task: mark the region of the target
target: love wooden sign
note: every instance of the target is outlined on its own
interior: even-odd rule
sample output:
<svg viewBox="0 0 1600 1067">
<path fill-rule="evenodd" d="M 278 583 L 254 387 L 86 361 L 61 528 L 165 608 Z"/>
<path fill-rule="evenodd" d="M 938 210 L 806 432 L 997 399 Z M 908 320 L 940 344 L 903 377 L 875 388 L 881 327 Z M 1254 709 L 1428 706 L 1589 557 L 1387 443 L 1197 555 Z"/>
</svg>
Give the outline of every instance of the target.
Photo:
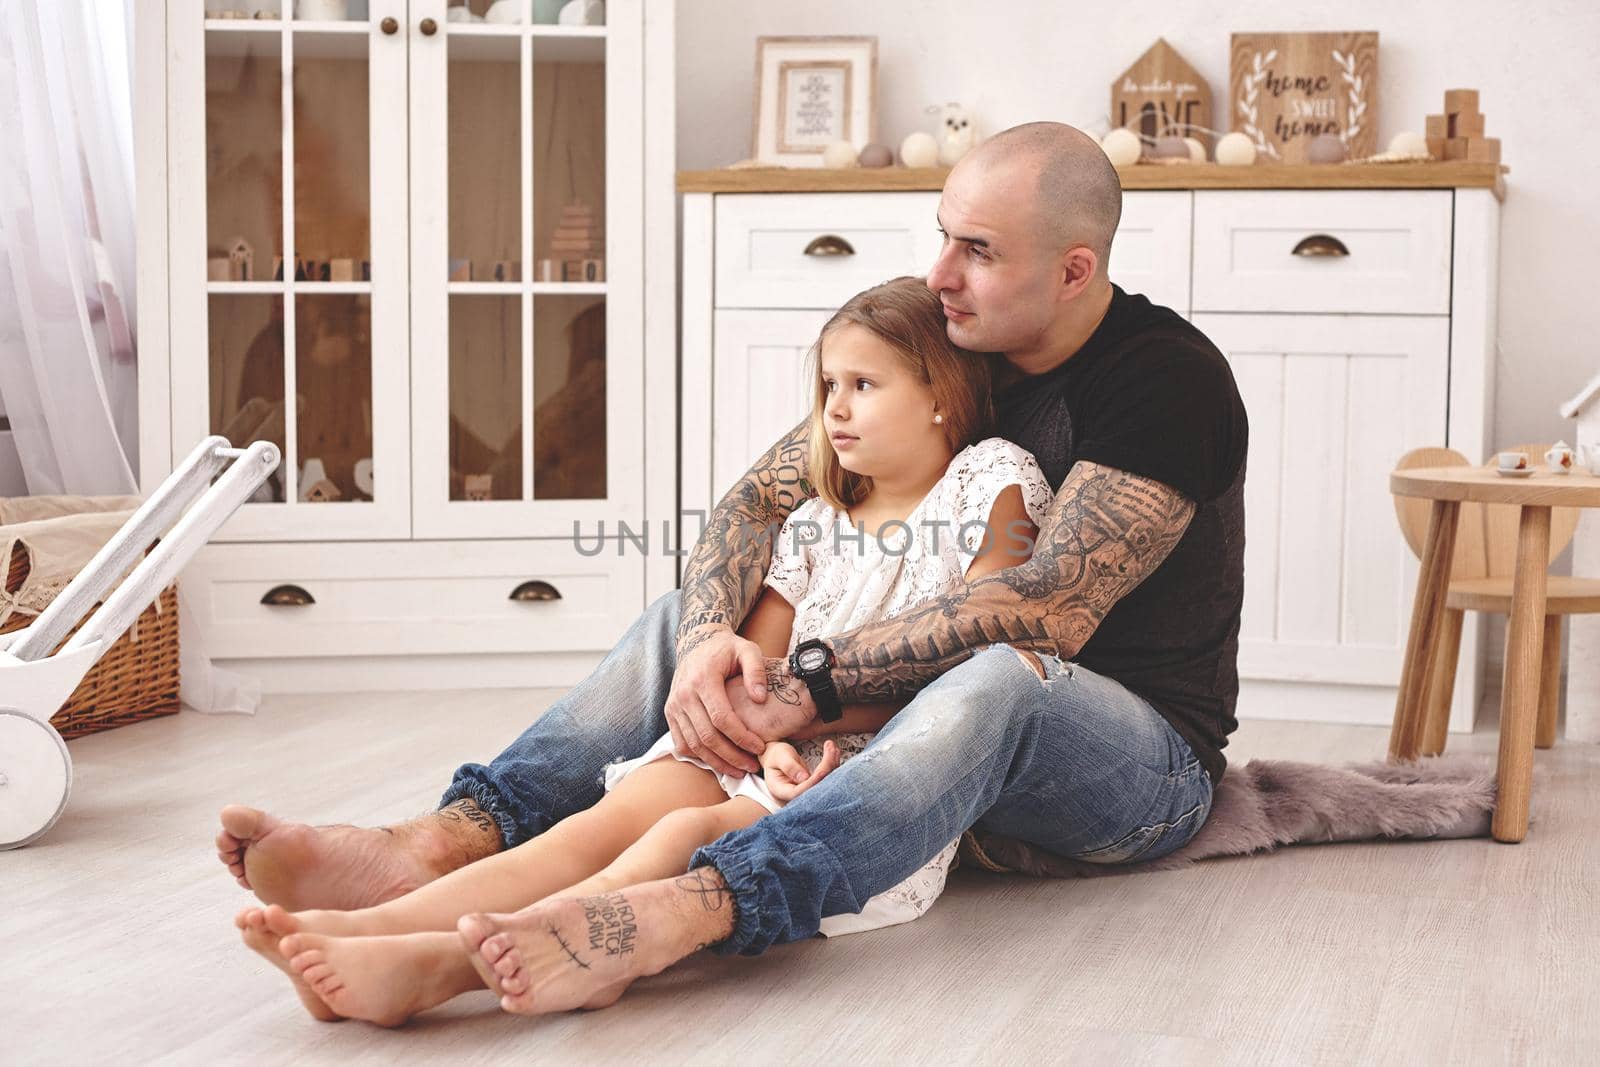
<svg viewBox="0 0 1600 1067">
<path fill-rule="evenodd" d="M 1323 134 L 1334 134 L 1345 144 L 1349 158 L 1362 158 L 1376 153 L 1378 33 L 1374 32 L 1339 33 L 1235 34 L 1231 37 L 1229 111 L 1232 129 L 1245 133 L 1255 145 L 1260 158 L 1287 163 L 1306 163 L 1306 150 L 1312 140 Z"/>
</svg>

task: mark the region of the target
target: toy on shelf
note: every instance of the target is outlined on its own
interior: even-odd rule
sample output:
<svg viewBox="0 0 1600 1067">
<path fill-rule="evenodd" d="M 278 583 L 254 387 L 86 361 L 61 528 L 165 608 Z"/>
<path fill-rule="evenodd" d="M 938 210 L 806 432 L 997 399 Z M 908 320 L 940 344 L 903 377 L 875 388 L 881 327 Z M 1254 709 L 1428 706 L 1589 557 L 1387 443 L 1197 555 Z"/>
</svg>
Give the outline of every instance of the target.
<svg viewBox="0 0 1600 1067">
<path fill-rule="evenodd" d="M 99 658 L 125 633 L 214 533 L 277 468 L 281 456 L 275 445 L 261 440 L 245 449 L 234 449 L 224 436 L 207 437 L 139 508 L 29 627 L 0 636 L 0 846 L 0 850 L 24 846 L 50 830 L 64 810 L 72 785 L 72 763 L 66 744 L 49 722 Z M 101 605 L 57 651 L 56 647 L 96 602 Z"/>
<path fill-rule="evenodd" d="M 1445 91 L 1444 114 L 1426 116 L 1426 143 L 1428 151 L 1435 159 L 1493 163 L 1500 163 L 1500 139 L 1485 136 L 1485 119 L 1479 108 L 1479 95 L 1476 89 L 1455 89 Z"/>
<path fill-rule="evenodd" d="M 940 122 L 936 137 L 938 144 L 938 160 L 942 166 L 952 166 L 969 151 L 977 142 L 975 119 L 961 103 L 950 102 L 937 109 L 940 113 Z"/>
<path fill-rule="evenodd" d="M 489 474 L 469 474 L 464 477 L 464 490 L 466 501 L 489 501 L 492 497 L 492 490 L 493 476 Z"/>
<path fill-rule="evenodd" d="M 600 234 L 591 208 L 581 201 L 564 206 L 561 218 L 546 248 L 546 256 L 535 261 L 535 282 L 600 282 L 605 280 L 603 255 L 604 239 Z"/>
<path fill-rule="evenodd" d="M 254 251 L 249 242 L 241 236 L 233 239 L 227 249 L 229 281 L 254 281 Z"/>
</svg>

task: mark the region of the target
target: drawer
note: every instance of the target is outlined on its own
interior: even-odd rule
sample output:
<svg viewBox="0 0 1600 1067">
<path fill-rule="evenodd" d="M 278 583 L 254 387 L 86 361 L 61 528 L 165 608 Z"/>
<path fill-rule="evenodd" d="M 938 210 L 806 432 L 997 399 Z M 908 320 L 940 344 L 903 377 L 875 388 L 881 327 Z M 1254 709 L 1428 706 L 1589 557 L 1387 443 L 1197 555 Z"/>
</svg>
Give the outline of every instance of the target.
<svg viewBox="0 0 1600 1067">
<path fill-rule="evenodd" d="M 602 543 L 586 532 L 584 538 L 536 541 L 365 543 L 307 546 L 276 544 L 215 544 L 206 547 L 183 573 L 179 589 L 200 628 L 205 655 L 218 658 L 609 650 L 644 607 L 645 547 L 613 537 Z M 281 585 L 299 586 L 315 600 L 306 606 L 263 605 L 263 595 Z M 529 580 L 545 581 L 560 599 L 511 600 L 512 591 Z M 648 552 L 665 547 L 650 542 Z"/>
<path fill-rule="evenodd" d="M 1448 190 L 1366 191 L 1198 191 L 1194 196 L 1193 307 L 1194 311 L 1446 314 L 1450 311 L 1451 232 L 1454 194 Z M 1320 248 L 1334 254 L 1306 254 Z"/>
<path fill-rule="evenodd" d="M 925 273 L 935 260 L 941 244 L 937 221 L 939 194 L 931 192 L 850 194 L 735 194 L 716 197 L 714 306 L 730 308 L 835 308 L 863 289 L 901 275 Z"/>
</svg>

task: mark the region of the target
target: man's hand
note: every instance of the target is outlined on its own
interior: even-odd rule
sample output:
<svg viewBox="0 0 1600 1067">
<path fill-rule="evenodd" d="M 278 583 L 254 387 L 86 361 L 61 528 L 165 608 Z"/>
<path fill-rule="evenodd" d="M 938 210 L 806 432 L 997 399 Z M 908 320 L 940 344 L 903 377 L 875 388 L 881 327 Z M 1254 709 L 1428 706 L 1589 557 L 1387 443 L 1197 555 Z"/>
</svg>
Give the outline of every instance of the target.
<svg viewBox="0 0 1600 1067">
<path fill-rule="evenodd" d="M 736 692 L 743 707 L 759 707 L 766 699 L 766 670 L 761 647 L 724 627 L 706 627 L 685 640 L 664 712 L 678 753 L 699 759 L 720 773 L 736 777 L 761 769 L 756 757 L 764 750 L 767 739 L 752 731 L 741 715 L 735 715 L 730 699 Z"/>
<path fill-rule="evenodd" d="M 830 739 L 825 742 L 823 756 L 815 770 L 808 768 L 793 745 L 782 741 L 775 741 L 768 744 L 761 758 L 765 780 L 769 790 L 777 800 L 786 804 L 819 782 L 841 763 L 841 754 L 836 742 Z"/>
<path fill-rule="evenodd" d="M 765 665 L 766 700 L 758 702 L 750 698 L 743 678 L 727 679 L 725 694 L 736 718 L 747 728 L 767 741 L 806 736 L 816 714 L 816 708 L 809 692 L 801 682 L 788 673 L 787 660 L 780 658 L 766 658 Z"/>
</svg>

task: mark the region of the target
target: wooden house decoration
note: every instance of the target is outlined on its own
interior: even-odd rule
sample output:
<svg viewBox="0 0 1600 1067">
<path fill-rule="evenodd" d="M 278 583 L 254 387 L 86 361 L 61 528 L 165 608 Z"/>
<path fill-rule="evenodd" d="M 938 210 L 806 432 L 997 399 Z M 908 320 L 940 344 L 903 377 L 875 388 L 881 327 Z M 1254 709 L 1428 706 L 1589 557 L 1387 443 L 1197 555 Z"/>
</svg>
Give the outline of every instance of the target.
<svg viewBox="0 0 1600 1067">
<path fill-rule="evenodd" d="M 1600 743 L 1600 615 L 1572 615 L 1567 621 L 1570 642 L 1567 660 L 1567 710 L 1566 737 L 1569 741 Z M 1590 477 L 1600 473 L 1600 374 L 1596 374 L 1579 393 L 1560 408 L 1562 418 L 1578 420 L 1574 447 L 1579 463 L 1571 477 Z M 1572 574 L 1578 577 L 1600 578 L 1600 510 L 1585 508 L 1580 511 L 1580 519 L 1572 547 Z"/>
<path fill-rule="evenodd" d="M 252 246 L 242 237 L 237 237 L 229 243 L 227 251 L 229 280 L 236 281 L 254 281 L 253 272 L 254 254 Z"/>
<path fill-rule="evenodd" d="M 493 475 L 489 474 L 477 474 L 473 475 L 466 475 L 464 480 L 465 490 L 465 496 L 468 501 L 486 501 L 491 499 Z"/>
<path fill-rule="evenodd" d="M 1429 154 L 1437 160 L 1461 160 L 1471 162 L 1500 163 L 1500 140 L 1485 136 L 1485 119 L 1479 108 L 1478 90 L 1466 89 L 1446 90 L 1443 114 L 1426 116 L 1426 138 Z"/>
<path fill-rule="evenodd" d="M 1228 117 L 1232 128 L 1251 138 L 1261 162 L 1308 163 L 1307 150 L 1312 141 L 1324 134 L 1335 134 L 1345 146 L 1347 159 L 1360 159 L 1376 154 L 1378 33 L 1374 32 L 1233 34 L 1231 39 Z"/>
<path fill-rule="evenodd" d="M 1111 87 L 1111 125 L 1116 128 L 1127 128 L 1139 135 L 1147 146 L 1161 135 L 1194 136 L 1207 146 L 1212 143 L 1211 96 L 1208 84 L 1195 68 L 1163 39 L 1158 39 L 1135 63 L 1116 78 Z"/>
</svg>

